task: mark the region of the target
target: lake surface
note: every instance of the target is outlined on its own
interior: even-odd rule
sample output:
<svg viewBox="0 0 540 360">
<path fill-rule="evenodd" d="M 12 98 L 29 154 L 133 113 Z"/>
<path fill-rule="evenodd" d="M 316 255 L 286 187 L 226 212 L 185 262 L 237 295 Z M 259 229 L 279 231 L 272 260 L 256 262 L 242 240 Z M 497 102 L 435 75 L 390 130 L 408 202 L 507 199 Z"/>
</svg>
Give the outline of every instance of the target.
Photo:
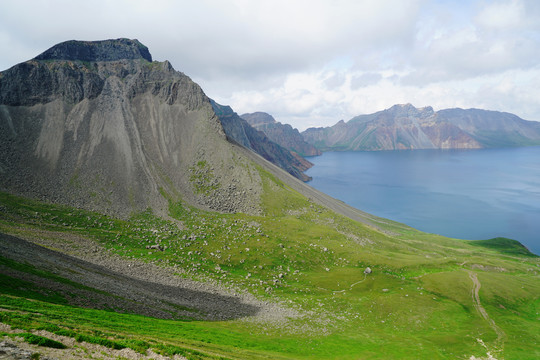
<svg viewBox="0 0 540 360">
<path fill-rule="evenodd" d="M 540 147 L 470 150 L 430 150 L 363 152 L 327 152 L 320 156 L 307 158 L 316 165 L 305 172 L 314 179 L 309 182 L 311 186 L 366 212 L 403 223 L 423 231 L 463 239 L 487 239 L 500 236 L 518 240 L 536 254 L 540 254 Z"/>
</svg>

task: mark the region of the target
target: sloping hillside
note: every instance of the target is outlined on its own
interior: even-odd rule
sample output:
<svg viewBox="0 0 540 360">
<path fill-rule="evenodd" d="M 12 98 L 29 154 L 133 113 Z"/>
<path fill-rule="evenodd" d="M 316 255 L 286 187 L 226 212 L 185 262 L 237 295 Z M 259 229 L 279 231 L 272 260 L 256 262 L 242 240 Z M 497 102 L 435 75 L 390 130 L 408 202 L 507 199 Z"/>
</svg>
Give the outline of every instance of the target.
<svg viewBox="0 0 540 360">
<path fill-rule="evenodd" d="M 92 352 L 116 354 L 109 359 L 125 357 L 128 350 L 145 358 L 177 359 L 176 353 L 188 359 L 303 359 L 308 355 L 314 359 L 436 359 L 533 359 L 538 356 L 538 313 L 540 286 L 537 258 L 512 241 L 501 239 L 473 243 L 420 233 L 403 225 L 354 212 L 364 223 L 349 220 L 330 209 L 345 212 L 337 200 L 326 200 L 315 192 L 302 195 L 288 186 L 308 187 L 268 162 L 282 180 L 261 167 L 259 171 L 264 182 L 263 215 L 227 214 L 197 210 L 182 203 L 170 203 L 170 221 L 159 218 L 147 211 L 124 220 L 73 208 L 45 204 L 0 193 L 0 234 L 0 253 L 0 318 L 3 334 L 17 347 L 62 358 L 83 348 L 71 358 L 82 359 Z M 17 338 L 17 330 L 60 342 L 67 349 L 57 350 L 27 345 Z"/>
</svg>

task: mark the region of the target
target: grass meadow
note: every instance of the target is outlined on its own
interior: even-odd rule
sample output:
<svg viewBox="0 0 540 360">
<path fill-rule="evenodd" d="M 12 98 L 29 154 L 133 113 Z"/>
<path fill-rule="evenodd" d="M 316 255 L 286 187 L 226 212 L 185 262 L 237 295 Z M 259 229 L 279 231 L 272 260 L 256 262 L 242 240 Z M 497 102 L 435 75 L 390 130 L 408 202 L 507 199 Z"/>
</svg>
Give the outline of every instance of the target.
<svg viewBox="0 0 540 360">
<path fill-rule="evenodd" d="M 204 321 L 187 318 L 168 320 L 70 305 L 66 296 L 12 276 L 12 270 L 75 287 L 85 287 L 27 263 L 17 263 L 4 254 L 0 257 L 0 321 L 30 335 L 39 330 L 113 348 L 130 348 L 144 354 L 149 348 L 164 355 L 180 354 L 189 359 L 454 359 L 487 358 L 488 352 L 497 359 L 540 359 L 540 259 L 512 240 L 464 241 L 420 232 L 401 224 L 381 220 L 375 228 L 345 218 L 309 200 L 263 172 L 265 188 L 262 200 L 264 215 L 226 214 L 202 211 L 182 202 L 170 204 L 170 215 L 175 221 L 158 218 L 150 210 L 132 215 L 129 219 L 119 219 L 84 210 L 49 204 L 0 193 L 0 232 L 25 238 L 54 237 L 57 233 L 75 234 L 92 240 L 119 256 L 183 269 L 178 275 L 201 281 L 211 281 L 250 293 L 265 301 L 276 302 L 295 310 L 300 315 L 279 323 L 267 322 L 248 317 L 224 321 Z M 477 300 L 471 275 L 475 275 L 481 285 Z M 159 245 L 164 251 L 148 251 L 151 245 Z M 373 270 L 371 274 L 363 274 L 367 266 Z M 100 289 L 84 288 L 96 292 Z"/>
</svg>

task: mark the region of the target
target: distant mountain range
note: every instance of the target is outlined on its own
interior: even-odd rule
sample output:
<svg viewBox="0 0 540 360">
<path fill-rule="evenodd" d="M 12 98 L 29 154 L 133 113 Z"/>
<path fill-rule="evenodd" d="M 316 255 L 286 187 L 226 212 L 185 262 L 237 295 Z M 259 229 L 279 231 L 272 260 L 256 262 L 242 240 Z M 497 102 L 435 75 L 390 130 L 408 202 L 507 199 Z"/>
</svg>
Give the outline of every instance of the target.
<svg viewBox="0 0 540 360">
<path fill-rule="evenodd" d="M 474 149 L 492 147 L 503 147 L 540 145 L 540 122 L 524 120 L 515 115 L 509 113 L 476 109 L 450 109 L 434 111 L 432 107 L 417 108 L 410 104 L 395 105 L 388 109 L 367 115 L 361 115 L 353 118 L 347 122 L 341 121 L 330 127 L 310 128 L 302 133 L 303 139 L 323 151 L 361 151 L 414 149 Z"/>
<path fill-rule="evenodd" d="M 288 124 L 283 124 L 275 120 L 274 117 L 267 113 L 263 112 L 257 112 L 240 115 L 245 120 L 254 128 L 265 133 L 269 139 L 287 149 L 301 156 L 311 156 L 320 155 L 321 151 L 305 141 L 299 131 Z"/>
<path fill-rule="evenodd" d="M 221 105 L 212 100 L 211 101 L 214 111 L 218 117 L 229 140 L 234 142 L 255 152 L 299 179 L 305 181 L 311 180 L 303 172 L 314 165 L 305 159 L 293 150 L 297 147 L 288 147 L 287 145 L 295 141 L 278 141 L 282 139 L 289 139 L 290 136 L 272 137 L 273 133 L 260 131 L 255 127 L 251 126 L 245 119 L 241 117 L 228 106 Z M 304 142 L 296 129 L 297 137 L 301 144 L 304 144 L 318 154 L 321 154 L 313 146 Z M 289 125 L 283 126 L 292 129 Z M 286 130 L 285 134 L 290 134 Z"/>
</svg>

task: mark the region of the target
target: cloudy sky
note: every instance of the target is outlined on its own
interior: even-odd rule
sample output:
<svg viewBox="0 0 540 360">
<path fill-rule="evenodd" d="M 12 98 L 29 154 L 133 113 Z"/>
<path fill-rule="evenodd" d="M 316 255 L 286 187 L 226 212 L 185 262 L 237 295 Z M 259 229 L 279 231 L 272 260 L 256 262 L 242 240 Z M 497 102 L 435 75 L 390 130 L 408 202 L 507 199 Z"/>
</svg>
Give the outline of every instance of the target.
<svg viewBox="0 0 540 360">
<path fill-rule="evenodd" d="M 0 23 L 0 71 L 32 58 L 57 43 L 68 40 L 98 40 L 123 37 L 138 39 L 148 47 L 155 61 L 169 60 L 177 70 L 185 73 L 202 86 L 207 95 L 222 104 L 231 105 L 237 113 L 264 111 L 270 113 L 279 121 L 291 124 L 301 130 L 311 126 L 331 125 L 341 119 L 348 120 L 354 116 L 378 111 L 400 103 L 411 103 L 418 107 L 433 106 L 436 110 L 449 107 L 478 108 L 511 112 L 527 120 L 540 120 L 540 0 L 271 0 L 145 0 L 41 1 L 1 0 Z"/>
</svg>

